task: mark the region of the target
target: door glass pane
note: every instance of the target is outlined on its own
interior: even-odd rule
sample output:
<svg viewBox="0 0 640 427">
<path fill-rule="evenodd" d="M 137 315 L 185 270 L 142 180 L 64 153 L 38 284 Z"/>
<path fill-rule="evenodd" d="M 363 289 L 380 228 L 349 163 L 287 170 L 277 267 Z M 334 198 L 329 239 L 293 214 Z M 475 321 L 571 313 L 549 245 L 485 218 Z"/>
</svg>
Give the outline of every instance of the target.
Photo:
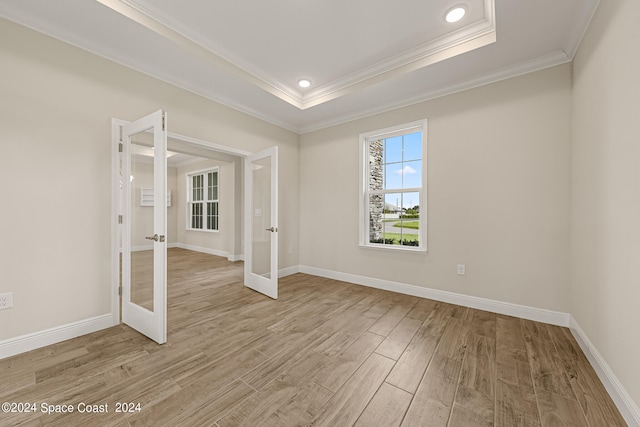
<svg viewBox="0 0 640 427">
<path fill-rule="evenodd" d="M 268 231 L 271 227 L 271 158 L 266 158 L 252 162 L 252 182 L 253 186 L 252 197 L 252 220 L 253 224 L 251 270 L 252 273 L 266 278 L 270 278 L 271 252 L 270 246 L 271 238 L 271 231 Z"/>
<path fill-rule="evenodd" d="M 154 254 L 153 250 L 155 242 L 145 238 L 154 235 L 154 206 L 142 206 L 141 199 L 141 188 L 154 189 L 153 137 L 150 133 L 142 132 L 131 137 L 131 229 L 131 302 L 153 312 L 153 286 Z M 160 201 L 154 200 L 154 205 Z"/>
</svg>

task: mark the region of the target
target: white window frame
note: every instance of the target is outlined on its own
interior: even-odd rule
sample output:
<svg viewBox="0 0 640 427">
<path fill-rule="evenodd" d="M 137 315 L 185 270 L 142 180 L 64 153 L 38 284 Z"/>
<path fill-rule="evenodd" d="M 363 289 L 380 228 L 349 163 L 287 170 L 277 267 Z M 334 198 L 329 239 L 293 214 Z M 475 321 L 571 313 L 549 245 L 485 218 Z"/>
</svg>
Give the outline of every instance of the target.
<svg viewBox="0 0 640 427">
<path fill-rule="evenodd" d="M 220 230 L 220 191 L 221 187 L 220 182 L 220 177 L 219 166 L 202 170 L 189 172 L 185 174 L 186 178 L 186 192 L 187 196 L 186 207 L 186 223 L 185 230 L 192 231 L 218 233 Z M 218 216 L 217 229 L 206 229 L 208 214 L 208 203 L 212 202 L 218 203 Z M 204 228 L 192 228 L 192 205 L 195 203 L 201 203 L 203 207 L 202 224 Z M 193 176 L 203 175 L 203 200 L 193 201 Z M 208 173 L 217 173 L 217 193 L 218 199 L 208 199 Z"/>
<path fill-rule="evenodd" d="M 427 119 L 417 121 L 361 134 L 360 133 L 359 141 L 359 246 L 363 248 L 424 253 L 427 249 Z M 369 199 L 370 194 L 369 185 L 370 174 L 369 167 L 369 141 L 412 133 L 422 131 L 422 188 L 414 188 L 381 190 L 382 194 L 387 193 L 409 192 L 419 193 L 420 201 L 419 232 L 419 246 L 397 245 L 371 243 L 369 237 L 370 218 Z"/>
</svg>

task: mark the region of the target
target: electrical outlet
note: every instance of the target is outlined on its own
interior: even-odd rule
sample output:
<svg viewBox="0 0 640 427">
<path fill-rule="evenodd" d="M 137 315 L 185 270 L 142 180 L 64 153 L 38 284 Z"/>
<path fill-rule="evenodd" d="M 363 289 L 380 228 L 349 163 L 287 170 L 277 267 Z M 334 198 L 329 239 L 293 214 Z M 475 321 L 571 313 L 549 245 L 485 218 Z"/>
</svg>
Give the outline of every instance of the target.
<svg viewBox="0 0 640 427">
<path fill-rule="evenodd" d="M 457 267 L 457 274 L 460 275 L 465 275 L 466 273 L 466 268 L 464 264 L 458 264 Z"/>
<path fill-rule="evenodd" d="M 293 249 L 294 248 L 290 247 L 288 249 L 288 254 L 291 255 L 293 254 Z"/>
<path fill-rule="evenodd" d="M 0 309 L 7 309 L 13 307 L 13 294 L 10 292 L 6 293 L 4 293 L 0 294 Z"/>
</svg>

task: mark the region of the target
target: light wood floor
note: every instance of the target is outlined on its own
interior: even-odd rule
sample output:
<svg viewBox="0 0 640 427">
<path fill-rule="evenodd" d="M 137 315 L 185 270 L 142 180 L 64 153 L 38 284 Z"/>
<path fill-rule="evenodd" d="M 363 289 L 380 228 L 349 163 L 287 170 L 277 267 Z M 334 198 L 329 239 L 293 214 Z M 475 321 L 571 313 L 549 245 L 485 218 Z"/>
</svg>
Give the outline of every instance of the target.
<svg viewBox="0 0 640 427">
<path fill-rule="evenodd" d="M 23 402 L 57 404 L 109 404 L 109 414 L 0 413 L 0 425 L 121 426 L 353 426 L 586 426 L 593 427 L 626 425 L 568 329 L 301 274 L 280 279 L 280 298 L 275 302 L 242 286 L 242 263 L 231 263 L 222 258 L 176 249 L 170 251 L 168 344 L 160 346 L 125 326 L 119 326 L 0 361 L 0 402 Z M 140 403 L 140 411 L 126 414 L 114 412 L 117 402 Z"/>
</svg>

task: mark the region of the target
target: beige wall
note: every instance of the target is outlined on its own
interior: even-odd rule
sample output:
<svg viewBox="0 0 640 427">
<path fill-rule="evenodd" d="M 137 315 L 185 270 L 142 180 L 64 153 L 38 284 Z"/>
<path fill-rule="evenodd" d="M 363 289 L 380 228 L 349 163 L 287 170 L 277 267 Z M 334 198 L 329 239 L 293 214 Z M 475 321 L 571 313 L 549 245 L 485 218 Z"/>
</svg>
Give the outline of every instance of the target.
<svg viewBox="0 0 640 427">
<path fill-rule="evenodd" d="M 311 133 L 301 136 L 300 167 L 301 265 L 387 280 L 568 313 L 569 243 L 571 65 L 564 65 Z M 428 185 L 427 190 L 428 254 L 402 253 L 358 247 L 358 134 L 425 118 L 428 119 L 427 141 Z M 455 274 L 457 263 L 466 264 L 466 277 Z"/>
<path fill-rule="evenodd" d="M 603 1 L 572 66 L 564 65 L 300 136 L 0 19 L 0 94 L 0 130 L 0 193 L 2 205 L 0 260 L 0 292 L 14 292 L 14 308 L 0 311 L 0 341 L 105 314 L 110 312 L 111 137 L 110 118 L 132 120 L 163 107 L 167 111 L 169 128 L 172 132 L 252 152 L 278 144 L 280 156 L 280 268 L 304 265 L 565 312 L 571 312 L 636 402 L 640 402 L 640 345 L 635 327 L 640 324 L 640 273 L 637 261 L 640 257 L 640 148 L 636 127 L 640 105 L 640 58 L 633 54 L 639 31 L 634 18 L 640 15 L 640 4 L 632 0 Z M 428 118 L 428 254 L 379 251 L 358 248 L 358 134 L 424 118 Z M 467 276 L 456 276 L 455 264 L 466 263 Z"/>
<path fill-rule="evenodd" d="M 281 224 L 281 268 L 297 265 L 298 219 L 298 135 L 210 101 L 4 20 L 0 20 L 0 94 L 0 144 L 4 151 L 0 159 L 0 188 L 2 216 L 0 223 L 0 292 L 14 292 L 14 308 L 0 311 L 0 340 L 16 337 L 110 313 L 111 307 L 111 197 L 111 118 L 133 120 L 161 108 L 168 112 L 168 128 L 172 132 L 252 152 L 278 145 L 280 153 Z M 288 246 L 295 247 L 293 256 L 285 253 Z"/>
<path fill-rule="evenodd" d="M 640 15 L 640 2 L 633 0 L 609 0 L 602 1 L 574 62 L 572 177 L 572 249 L 571 313 L 599 351 L 636 404 L 640 404 L 640 311 L 637 306 L 640 301 L 640 135 L 638 128 L 640 121 L 640 56 L 637 52 L 640 33 L 637 19 Z"/>
</svg>

